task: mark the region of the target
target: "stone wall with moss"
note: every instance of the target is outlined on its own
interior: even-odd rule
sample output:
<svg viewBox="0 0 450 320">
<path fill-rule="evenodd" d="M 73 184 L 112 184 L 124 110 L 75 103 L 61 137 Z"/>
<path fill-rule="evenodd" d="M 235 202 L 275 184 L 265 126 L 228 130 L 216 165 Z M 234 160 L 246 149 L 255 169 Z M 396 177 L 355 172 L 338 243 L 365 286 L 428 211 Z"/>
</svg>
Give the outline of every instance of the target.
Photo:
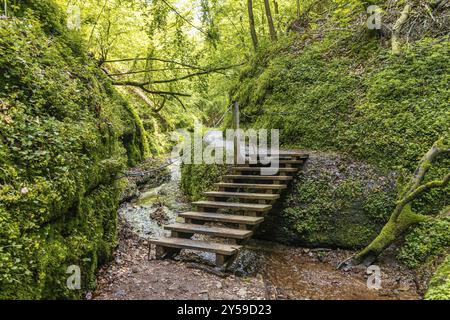
<svg viewBox="0 0 450 320">
<path fill-rule="evenodd" d="M 391 174 L 384 174 L 372 166 L 335 154 L 314 152 L 288 190 L 280 203 L 267 218 L 260 230 L 258 236 L 265 239 L 278 241 L 290 244 L 317 247 L 359 248 L 369 243 L 379 232 L 389 217 L 395 201 L 395 176 Z"/>
<path fill-rule="evenodd" d="M 66 29 L 64 16 L 51 0 L 20 1 L 9 18 L 0 20 L 0 299 L 80 298 L 83 292 L 95 287 L 95 272 L 100 265 L 109 259 L 117 242 L 117 206 L 121 188 L 116 174 L 149 155 L 145 131 L 134 109 L 114 89 L 92 59 L 88 56 L 78 35 Z M 69 290 L 66 285 L 67 268 L 73 264 L 81 268 L 82 290 Z"/>
</svg>

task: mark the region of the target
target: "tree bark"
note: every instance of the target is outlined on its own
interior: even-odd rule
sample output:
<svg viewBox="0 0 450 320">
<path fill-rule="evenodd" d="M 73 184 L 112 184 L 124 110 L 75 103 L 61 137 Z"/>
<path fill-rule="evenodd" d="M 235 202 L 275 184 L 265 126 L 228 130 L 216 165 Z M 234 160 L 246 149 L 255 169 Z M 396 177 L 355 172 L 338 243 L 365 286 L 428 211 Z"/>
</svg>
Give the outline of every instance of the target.
<svg viewBox="0 0 450 320">
<path fill-rule="evenodd" d="M 255 50 L 256 51 L 258 47 L 258 40 L 255 27 L 255 23 L 253 11 L 253 2 L 252 0 L 248 0 L 248 6 L 249 24 L 250 32 L 252 40 L 253 46 Z"/>
<path fill-rule="evenodd" d="M 264 0 L 266 16 L 267 17 L 270 35 L 272 41 L 277 41 L 277 33 L 274 24 L 271 11 L 269 0 Z"/>
<path fill-rule="evenodd" d="M 274 7 L 274 11 L 275 15 L 278 15 L 279 13 L 279 6 L 277 0 L 273 0 Z"/>
<path fill-rule="evenodd" d="M 405 24 L 409 17 L 412 7 L 409 3 L 407 3 L 404 8 L 399 18 L 396 22 L 393 28 L 391 43 L 392 45 L 392 53 L 395 55 L 399 55 L 401 52 L 401 43 L 400 36 L 401 30 L 404 24 Z"/>
<path fill-rule="evenodd" d="M 450 153 L 450 147 L 442 139 L 437 141 L 423 157 L 420 162 L 411 179 L 400 194 L 399 199 L 393 212 L 389 220 L 380 233 L 369 245 L 360 252 L 354 256 L 341 263 L 339 268 L 345 267 L 349 267 L 361 264 L 369 265 L 373 263 L 383 251 L 391 245 L 412 226 L 418 223 L 428 221 L 433 218 L 412 212 L 411 205 L 413 201 L 428 191 L 434 188 L 445 188 L 450 182 L 450 173 L 440 180 L 423 183 L 426 174 L 429 170 L 435 160 L 441 155 Z"/>
</svg>

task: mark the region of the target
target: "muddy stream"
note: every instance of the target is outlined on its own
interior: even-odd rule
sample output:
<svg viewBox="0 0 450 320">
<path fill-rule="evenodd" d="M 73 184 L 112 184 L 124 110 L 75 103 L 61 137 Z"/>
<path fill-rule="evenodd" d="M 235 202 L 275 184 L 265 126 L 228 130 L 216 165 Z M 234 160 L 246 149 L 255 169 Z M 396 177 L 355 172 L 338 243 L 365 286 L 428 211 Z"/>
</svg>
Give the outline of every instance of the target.
<svg viewBox="0 0 450 320">
<path fill-rule="evenodd" d="M 149 252 L 146 239 L 167 234 L 161 226 L 177 221 L 177 213 L 192 209 L 179 188 L 180 174 L 180 164 L 176 161 L 168 168 L 171 178 L 157 187 L 147 185 L 142 187 L 137 198 L 122 205 L 119 210 L 120 230 L 120 243 L 113 262 L 99 272 L 97 291 L 87 294 L 86 299 L 256 299 L 296 299 L 300 300 L 321 299 L 365 299 L 420 299 L 414 280 L 413 273 L 392 259 L 386 258 L 378 264 L 381 269 L 381 289 L 369 289 L 367 285 L 368 276 L 366 268 L 362 267 L 347 271 L 336 270 L 337 264 L 353 253 L 345 250 L 313 249 L 291 247 L 265 241 L 251 240 L 228 272 L 224 273 L 213 267 L 214 255 L 188 251 L 184 251 L 173 260 L 155 260 L 153 249 Z"/>
</svg>

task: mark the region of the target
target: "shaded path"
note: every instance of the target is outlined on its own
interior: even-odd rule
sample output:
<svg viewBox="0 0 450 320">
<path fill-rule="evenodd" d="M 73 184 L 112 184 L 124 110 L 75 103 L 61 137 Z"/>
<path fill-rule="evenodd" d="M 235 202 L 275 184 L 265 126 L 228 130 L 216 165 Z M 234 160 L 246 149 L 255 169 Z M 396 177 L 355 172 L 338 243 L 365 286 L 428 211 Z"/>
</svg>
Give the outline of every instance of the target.
<svg viewBox="0 0 450 320">
<path fill-rule="evenodd" d="M 184 252 L 174 260 L 154 260 L 155 252 L 151 252 L 152 260 L 148 261 L 148 249 L 146 239 L 156 235 L 165 234 L 162 225 L 175 221 L 176 213 L 187 209 L 187 203 L 178 187 L 179 173 L 176 163 L 170 170 L 171 180 L 158 187 L 153 186 L 141 189 L 140 197 L 130 203 L 125 203 L 119 211 L 120 223 L 120 243 L 113 262 L 100 271 L 98 279 L 98 289 L 93 293 L 88 293 L 87 298 L 102 299 L 240 299 L 403 299 L 419 299 L 414 282 L 414 276 L 410 271 L 398 265 L 393 259 L 380 262 L 382 273 L 382 289 L 378 291 L 366 288 L 367 277 L 365 268 L 358 268 L 348 272 L 336 270 L 335 266 L 345 258 L 351 255 L 350 251 L 294 248 L 272 243 L 253 240 L 246 246 L 231 269 L 232 274 L 221 274 L 206 266 L 214 264 L 214 255 L 189 251 Z"/>
<path fill-rule="evenodd" d="M 383 272 L 383 289 L 378 291 L 367 289 L 365 269 L 358 269 L 351 272 L 340 271 L 335 269 L 335 264 L 350 253 L 343 251 L 313 251 L 254 241 L 242 256 L 239 262 L 251 274 L 242 276 L 230 275 L 224 277 L 199 269 L 203 265 L 192 262 L 199 259 L 195 253 L 182 254 L 178 261 L 168 260 L 147 260 L 147 252 L 145 243 L 126 228 L 122 230 L 120 249 L 116 253 L 115 261 L 101 271 L 98 280 L 98 288 L 94 295 L 94 299 L 119 300 L 132 300 L 187 299 L 191 300 L 210 299 L 230 300 L 235 299 L 296 299 L 300 300 L 311 299 L 368 299 L 372 300 L 387 299 L 418 299 L 419 297 L 415 290 L 412 274 L 395 265 L 381 265 Z"/>
</svg>

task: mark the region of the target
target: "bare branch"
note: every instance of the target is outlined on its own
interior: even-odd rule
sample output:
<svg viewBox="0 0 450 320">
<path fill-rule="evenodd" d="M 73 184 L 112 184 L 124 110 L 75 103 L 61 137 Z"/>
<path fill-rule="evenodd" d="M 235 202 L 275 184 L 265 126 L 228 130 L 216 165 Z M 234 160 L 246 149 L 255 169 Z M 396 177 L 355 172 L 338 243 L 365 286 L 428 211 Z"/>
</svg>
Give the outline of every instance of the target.
<svg viewBox="0 0 450 320">
<path fill-rule="evenodd" d="M 173 70 L 187 70 L 192 68 L 184 67 L 180 67 L 178 68 L 168 68 L 152 69 L 136 71 L 131 71 L 119 73 L 110 74 L 111 77 L 121 76 L 137 74 L 152 72 L 170 71 Z"/>
<path fill-rule="evenodd" d="M 430 168 L 430 164 L 436 160 L 436 158 L 445 153 L 449 153 L 450 149 L 444 146 L 443 148 L 441 145 L 443 141 L 439 140 L 435 142 L 428 152 L 424 155 L 419 164 L 410 182 L 405 189 L 402 195 L 402 198 L 408 194 L 412 193 L 415 189 L 419 187 L 420 184 L 423 180 L 426 174 Z"/>
<path fill-rule="evenodd" d="M 177 97 L 191 97 L 191 95 L 189 94 L 177 92 L 168 91 L 150 90 L 146 88 L 142 87 L 140 87 L 141 89 L 150 94 L 154 94 L 164 96 L 172 96 L 176 98 Z"/>
<path fill-rule="evenodd" d="M 130 81 L 116 82 L 113 84 L 118 85 L 122 85 L 139 86 L 137 87 L 145 86 L 153 84 L 158 84 L 174 82 L 185 80 L 190 78 L 208 74 L 229 69 L 236 67 L 236 65 L 232 65 L 234 66 L 228 66 L 211 69 L 194 73 L 189 74 L 184 76 L 168 79 L 150 81 L 146 82 L 140 82 Z"/>
<path fill-rule="evenodd" d="M 450 173 L 443 178 L 443 180 L 429 182 L 416 188 L 413 192 L 406 196 L 402 201 L 402 203 L 406 204 L 417 198 L 421 195 L 425 193 L 434 188 L 441 188 L 445 187 L 449 184 L 450 180 Z"/>
<path fill-rule="evenodd" d="M 177 61 L 160 58 L 150 57 L 148 58 L 127 58 L 111 60 L 106 60 L 101 63 L 118 63 L 122 62 L 139 61 L 157 61 L 165 63 L 170 63 L 197 70 L 205 70 L 205 68 L 200 67 Z"/>
<path fill-rule="evenodd" d="M 187 110 L 181 99 L 177 96 L 173 96 L 179 103 L 186 112 Z"/>
<path fill-rule="evenodd" d="M 167 98 L 165 95 L 163 98 L 163 102 L 161 104 L 155 111 L 157 113 L 159 113 L 165 106 L 167 99 Z"/>
</svg>

